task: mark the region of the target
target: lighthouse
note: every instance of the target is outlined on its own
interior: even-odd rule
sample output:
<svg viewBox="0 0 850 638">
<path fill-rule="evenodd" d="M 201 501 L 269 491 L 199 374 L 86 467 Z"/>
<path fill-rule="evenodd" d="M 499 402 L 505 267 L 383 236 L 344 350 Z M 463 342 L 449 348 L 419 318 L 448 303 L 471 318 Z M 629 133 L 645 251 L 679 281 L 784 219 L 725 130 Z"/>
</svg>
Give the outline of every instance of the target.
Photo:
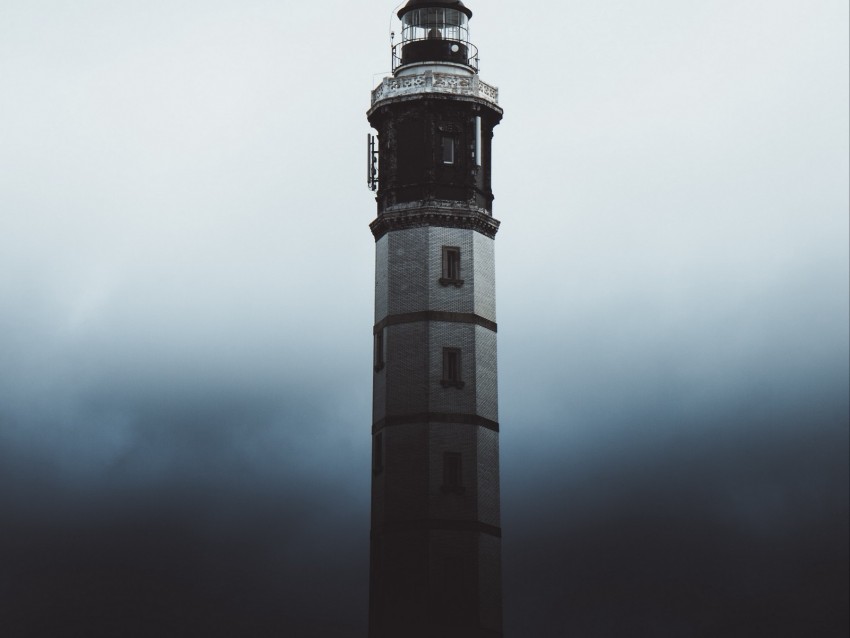
<svg viewBox="0 0 850 638">
<path fill-rule="evenodd" d="M 376 244 L 373 403 L 369 637 L 374 638 L 488 638 L 502 635 L 501 553 L 494 241 L 500 223 L 494 218 L 491 173 L 493 131 L 502 116 L 497 89 L 478 78 L 479 54 L 469 37 L 471 10 L 458 0 L 411 0 L 398 11 L 402 37 L 392 45 L 392 72 L 372 92 L 368 120 L 375 133 L 368 137 L 368 183 L 376 195 L 377 217 L 370 225 Z"/>
</svg>

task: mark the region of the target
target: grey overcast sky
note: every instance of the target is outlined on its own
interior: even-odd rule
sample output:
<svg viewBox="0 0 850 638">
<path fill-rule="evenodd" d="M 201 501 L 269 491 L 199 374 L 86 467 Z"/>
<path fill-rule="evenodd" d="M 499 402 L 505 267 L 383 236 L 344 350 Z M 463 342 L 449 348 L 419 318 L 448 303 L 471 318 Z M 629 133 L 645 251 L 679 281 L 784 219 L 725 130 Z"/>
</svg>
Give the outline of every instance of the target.
<svg viewBox="0 0 850 638">
<path fill-rule="evenodd" d="M 366 626 L 373 243 L 368 227 L 376 208 L 365 185 L 364 144 L 370 90 L 388 69 L 392 3 L 262 0 L 0 0 L 0 625 L 4 636 L 364 636 Z M 506 114 L 494 137 L 494 215 L 504 223 L 497 239 L 506 633 L 514 637 L 845 637 L 848 630 L 848 5 L 846 0 L 605 0 L 561 2 L 470 0 L 472 39 L 480 49 L 482 78 L 498 86 Z"/>
</svg>

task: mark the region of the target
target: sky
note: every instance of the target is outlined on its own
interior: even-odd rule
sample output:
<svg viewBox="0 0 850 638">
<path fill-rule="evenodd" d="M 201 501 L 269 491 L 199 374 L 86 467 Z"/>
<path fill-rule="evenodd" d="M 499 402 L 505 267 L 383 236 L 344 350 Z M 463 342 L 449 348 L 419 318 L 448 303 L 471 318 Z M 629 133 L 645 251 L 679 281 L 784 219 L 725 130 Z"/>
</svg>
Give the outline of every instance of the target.
<svg viewBox="0 0 850 638">
<path fill-rule="evenodd" d="M 282 0 L 0 0 L 0 622 L 4 636 L 364 636 L 367 614 L 374 242 L 368 227 L 376 207 L 365 183 L 364 148 L 369 92 L 388 71 L 393 6 L 382 1 L 293 3 Z M 480 50 L 482 79 L 498 86 L 505 117 L 494 134 L 494 215 L 503 222 L 496 241 L 505 630 L 510 637 L 844 637 L 848 630 L 848 174 L 850 170 L 848 4 L 835 0 L 471 2 L 471 38 Z"/>
</svg>

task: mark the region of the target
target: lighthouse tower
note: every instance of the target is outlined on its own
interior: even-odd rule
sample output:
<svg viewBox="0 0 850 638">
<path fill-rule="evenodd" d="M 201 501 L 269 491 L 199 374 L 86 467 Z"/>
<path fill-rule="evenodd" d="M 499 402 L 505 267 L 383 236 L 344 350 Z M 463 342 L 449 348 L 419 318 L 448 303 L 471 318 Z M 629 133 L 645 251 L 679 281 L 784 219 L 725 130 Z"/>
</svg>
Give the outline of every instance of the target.
<svg viewBox="0 0 850 638">
<path fill-rule="evenodd" d="M 478 51 L 469 39 L 468 23 L 473 13 L 459 0 L 411 0 L 397 13 L 402 23 L 401 41 L 393 46 L 393 73 L 374 89 L 368 119 L 378 137 L 369 136 L 369 185 L 376 191 L 377 217 L 370 226 L 376 242 L 370 598 L 370 638 L 488 638 L 502 635 L 499 476 L 494 247 L 499 222 L 492 217 L 491 148 L 493 130 L 502 117 L 497 89 L 478 79 Z"/>
</svg>

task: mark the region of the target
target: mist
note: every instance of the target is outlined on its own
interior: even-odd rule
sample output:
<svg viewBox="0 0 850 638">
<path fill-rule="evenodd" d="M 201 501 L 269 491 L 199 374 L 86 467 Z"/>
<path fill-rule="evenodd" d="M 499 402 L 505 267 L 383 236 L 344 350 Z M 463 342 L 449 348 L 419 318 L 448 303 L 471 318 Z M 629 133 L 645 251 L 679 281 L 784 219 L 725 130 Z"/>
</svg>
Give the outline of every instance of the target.
<svg viewBox="0 0 850 638">
<path fill-rule="evenodd" d="M 367 619 L 374 242 L 368 228 L 376 209 L 364 182 L 363 143 L 370 90 L 387 71 L 391 7 L 381 2 L 298 4 L 268 1 L 153 2 L 0 2 L 0 541 L 0 627 L 4 636 L 365 636 Z M 498 86 L 505 116 L 494 137 L 494 215 L 503 223 L 496 241 L 505 632 L 513 636 L 845 636 L 848 631 L 848 355 L 848 175 L 850 171 L 848 6 L 826 0 L 719 1 L 690 6 L 670 1 L 525 4 L 469 1 L 483 79 Z"/>
</svg>

